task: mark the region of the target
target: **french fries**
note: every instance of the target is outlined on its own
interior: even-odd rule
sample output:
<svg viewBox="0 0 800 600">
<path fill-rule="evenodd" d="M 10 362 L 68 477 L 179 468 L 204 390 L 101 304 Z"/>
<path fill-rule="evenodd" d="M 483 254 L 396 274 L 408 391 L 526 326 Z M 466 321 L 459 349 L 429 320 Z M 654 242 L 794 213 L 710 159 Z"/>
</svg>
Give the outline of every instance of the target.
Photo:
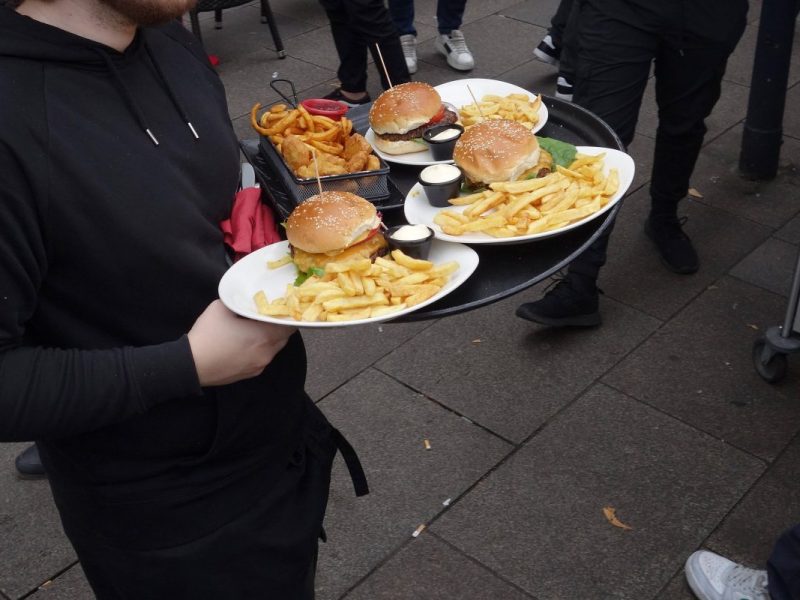
<svg viewBox="0 0 800 600">
<path fill-rule="evenodd" d="M 330 263 L 326 266 L 324 275 L 310 277 L 299 286 L 288 284 L 284 295 L 269 301 L 263 291 L 256 292 L 253 299 L 259 314 L 303 321 L 321 321 L 336 322 L 385 316 L 428 300 L 439 292 L 459 266 L 455 261 L 436 265 L 432 262 L 409 257 L 400 250 L 394 250 L 389 258 L 378 257 L 373 264 L 369 259 L 358 259 L 343 263 Z"/>
<path fill-rule="evenodd" d="M 604 154 L 592 156 L 578 154 L 569 168 L 558 167 L 557 171 L 544 177 L 520 181 L 492 183 L 487 191 L 449 200 L 452 205 L 466 208 L 461 211 L 446 209 L 439 211 L 433 221 L 448 235 L 458 236 L 478 231 L 497 238 L 505 238 L 529 235 L 559 229 L 593 214 L 605 206 L 619 189 L 619 175 L 616 169 L 611 169 L 606 177 L 603 171 Z"/>
<path fill-rule="evenodd" d="M 529 129 L 533 129 L 540 119 L 538 113 L 541 103 L 541 98 L 539 94 L 534 100 L 525 94 L 517 94 L 513 93 L 506 96 L 501 96 L 489 94 L 483 96 L 476 106 L 475 103 L 460 107 L 459 112 L 460 119 L 465 128 L 487 119 L 505 119 L 518 121 Z"/>
<path fill-rule="evenodd" d="M 251 108 L 250 119 L 251 126 L 260 134 L 268 137 L 297 177 L 303 179 L 312 179 L 316 177 L 377 170 L 381 168 L 380 161 L 365 138 L 352 130 L 352 121 L 343 116 L 338 122 L 322 115 L 312 115 L 301 105 L 291 110 L 284 104 L 276 104 L 259 115 L 261 104 L 257 103 Z"/>
</svg>

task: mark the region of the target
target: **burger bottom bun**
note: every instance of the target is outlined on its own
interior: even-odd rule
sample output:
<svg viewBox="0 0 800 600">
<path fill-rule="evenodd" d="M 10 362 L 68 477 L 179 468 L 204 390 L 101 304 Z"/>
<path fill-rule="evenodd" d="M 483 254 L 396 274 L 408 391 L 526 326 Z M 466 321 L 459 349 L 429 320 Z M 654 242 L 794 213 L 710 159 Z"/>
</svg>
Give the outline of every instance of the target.
<svg viewBox="0 0 800 600">
<path fill-rule="evenodd" d="M 296 247 L 293 248 L 293 261 L 300 271 L 307 272 L 311 267 L 324 269 L 327 264 L 333 262 L 346 262 L 357 259 L 364 258 L 371 258 L 388 247 L 387 241 L 381 233 L 377 233 L 366 240 L 349 247 L 339 252 L 323 253 L 313 253 L 307 252 Z"/>
<path fill-rule="evenodd" d="M 375 148 L 386 154 L 396 155 L 427 151 L 427 145 L 422 140 L 422 138 L 417 138 L 419 142 L 409 140 L 407 141 L 389 141 L 381 138 L 376 134 L 374 138 L 374 144 Z"/>
</svg>

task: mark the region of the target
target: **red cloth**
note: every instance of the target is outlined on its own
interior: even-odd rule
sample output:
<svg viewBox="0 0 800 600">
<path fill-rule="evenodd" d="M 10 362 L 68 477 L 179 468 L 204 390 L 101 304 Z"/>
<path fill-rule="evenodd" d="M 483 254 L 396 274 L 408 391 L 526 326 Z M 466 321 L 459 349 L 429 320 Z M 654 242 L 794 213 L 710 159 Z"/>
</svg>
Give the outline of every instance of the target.
<svg viewBox="0 0 800 600">
<path fill-rule="evenodd" d="M 271 209 L 260 201 L 261 189 L 253 187 L 239 190 L 235 197 L 230 218 L 220 223 L 224 236 L 224 242 L 234 250 L 236 261 L 251 252 L 270 244 L 281 241 Z"/>
</svg>

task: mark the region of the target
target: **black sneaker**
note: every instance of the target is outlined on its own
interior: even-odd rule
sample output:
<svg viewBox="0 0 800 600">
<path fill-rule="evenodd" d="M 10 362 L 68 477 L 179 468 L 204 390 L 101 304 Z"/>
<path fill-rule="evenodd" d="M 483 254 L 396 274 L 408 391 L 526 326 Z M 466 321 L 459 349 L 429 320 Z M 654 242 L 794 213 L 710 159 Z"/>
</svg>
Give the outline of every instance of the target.
<svg viewBox="0 0 800 600">
<path fill-rule="evenodd" d="M 576 327 L 590 327 L 599 325 L 601 321 L 598 305 L 598 301 L 600 290 L 596 287 L 592 290 L 579 289 L 571 276 L 566 277 L 556 281 L 556 285 L 538 301 L 520 305 L 515 312 L 517 316 L 527 320 L 546 325 L 557 327 L 571 326 Z"/>
<path fill-rule="evenodd" d="M 559 64 L 561 49 L 554 44 L 550 34 L 547 34 L 533 51 L 534 57 L 543 62 L 556 66 Z"/>
<path fill-rule="evenodd" d="M 573 84 L 570 78 L 561 73 L 558 74 L 555 97 L 567 101 L 572 102 L 573 98 Z"/>
<path fill-rule="evenodd" d="M 350 107 L 353 107 L 365 104 L 371 102 L 370 96 L 366 93 L 360 100 L 353 100 L 348 98 L 343 95 L 340 88 L 337 88 L 333 91 L 322 98 L 341 102 Z"/>
<path fill-rule="evenodd" d="M 41 479 L 46 477 L 46 472 L 40 458 L 37 445 L 33 444 L 21 452 L 15 459 L 15 465 L 17 472 L 17 476 L 21 479 Z"/>
<path fill-rule="evenodd" d="M 698 256 L 689 237 L 682 231 L 682 226 L 686 221 L 687 217 L 654 220 L 648 216 L 644 229 L 647 236 L 653 241 L 656 246 L 663 264 L 673 272 L 683 274 L 691 274 L 696 272 L 700 266 Z"/>
</svg>

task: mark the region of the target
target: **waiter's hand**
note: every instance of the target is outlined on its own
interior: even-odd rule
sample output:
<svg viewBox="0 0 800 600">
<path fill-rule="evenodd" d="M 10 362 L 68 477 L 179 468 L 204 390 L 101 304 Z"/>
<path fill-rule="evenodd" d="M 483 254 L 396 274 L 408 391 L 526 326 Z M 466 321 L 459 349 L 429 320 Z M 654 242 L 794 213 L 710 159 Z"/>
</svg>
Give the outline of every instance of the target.
<svg viewBox="0 0 800 600">
<path fill-rule="evenodd" d="M 189 332 L 188 337 L 201 386 L 211 386 L 222 385 L 259 375 L 285 345 L 296 329 L 242 318 L 229 311 L 220 301 L 216 300 L 210 304 L 198 318 Z"/>
</svg>

